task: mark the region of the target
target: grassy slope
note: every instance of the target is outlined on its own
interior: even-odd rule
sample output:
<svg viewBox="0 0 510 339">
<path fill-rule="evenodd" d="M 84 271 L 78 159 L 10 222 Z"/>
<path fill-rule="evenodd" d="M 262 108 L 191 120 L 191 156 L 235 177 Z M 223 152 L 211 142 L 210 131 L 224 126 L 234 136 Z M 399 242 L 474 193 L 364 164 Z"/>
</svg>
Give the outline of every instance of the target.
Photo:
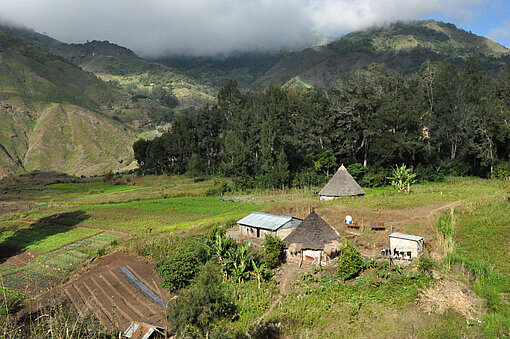
<svg viewBox="0 0 510 339">
<path fill-rule="evenodd" d="M 461 314 L 451 311 L 441 314 L 424 312 L 416 301 L 423 288 L 433 283 L 426 278 L 411 278 L 407 271 L 404 275 L 393 273 L 389 279 L 379 279 L 369 272 L 355 282 L 344 284 L 329 278 L 332 272 L 303 279 L 298 275 L 286 282 L 288 292 L 282 295 L 271 282 L 263 284 L 261 291 L 256 286 L 256 281 L 250 281 L 245 284 L 228 286 L 232 293 L 239 296 L 240 315 L 238 321 L 225 324 L 227 333 L 244 333 L 267 311 L 276 298 L 282 298 L 268 314 L 264 321 L 281 323 L 284 335 L 294 337 L 304 333 L 310 338 L 335 337 L 405 336 L 411 335 L 418 338 L 476 336 L 493 333 L 503 335 L 510 327 L 504 323 L 508 318 L 508 305 L 504 301 L 508 293 L 508 225 L 509 205 L 497 182 L 470 178 L 452 180 L 448 183 L 419 185 L 408 195 L 391 193 L 388 189 L 368 190 L 367 198 L 354 198 L 323 202 L 308 200 L 284 201 L 295 196 L 269 192 L 243 197 L 248 201 L 257 201 L 259 204 L 226 202 L 216 197 L 200 197 L 213 182 L 209 180 L 196 182 L 192 178 L 151 176 L 139 179 L 134 178 L 136 186 L 112 185 L 98 182 L 70 184 L 56 184 L 47 186 L 41 191 L 14 192 L 4 195 L 9 199 L 36 199 L 42 203 L 34 209 L 24 211 L 25 219 L 34 219 L 65 212 L 82 211 L 91 216 L 81 224 L 108 229 L 121 229 L 142 237 L 148 226 L 160 231 L 188 228 L 201 223 L 217 223 L 249 213 L 253 208 L 297 215 L 314 204 L 319 214 L 336 227 L 341 226 L 345 210 L 357 215 L 395 215 L 403 221 L 413 217 L 413 213 L 425 214 L 446 203 L 453 203 L 457 212 L 456 237 L 458 262 L 465 262 L 467 267 L 489 267 L 486 271 L 470 283 L 476 292 L 489 302 L 489 311 L 481 326 L 466 320 Z M 397 225 L 399 231 L 414 226 L 412 232 L 420 233 L 429 228 L 426 238 L 432 241 L 434 236 L 433 219 L 426 218 L 416 225 L 409 220 Z M 21 222 L 14 216 L 9 220 L 0 222 L 6 238 L 15 229 L 26 227 L 26 223 Z M 49 250 L 51 236 L 36 244 L 24 244 L 24 248 Z M 60 233 L 58 245 L 79 238 L 75 233 Z M 360 237 L 363 242 L 376 240 L 370 232 Z M 493 250 L 496 255 L 487 255 L 486 249 Z M 238 196 L 232 200 L 243 200 Z"/>
<path fill-rule="evenodd" d="M 85 72 L 75 65 L 59 57 L 46 53 L 36 46 L 0 30 L 0 174 L 5 175 L 10 173 L 36 169 L 65 171 L 74 174 L 84 175 L 100 174 L 110 169 L 119 170 L 126 167 L 133 161 L 132 144 L 138 129 L 143 130 L 145 125 L 150 125 L 150 112 L 161 112 L 166 110 L 154 102 L 146 100 L 131 101 L 128 95 L 108 85 L 89 72 Z"/>
</svg>

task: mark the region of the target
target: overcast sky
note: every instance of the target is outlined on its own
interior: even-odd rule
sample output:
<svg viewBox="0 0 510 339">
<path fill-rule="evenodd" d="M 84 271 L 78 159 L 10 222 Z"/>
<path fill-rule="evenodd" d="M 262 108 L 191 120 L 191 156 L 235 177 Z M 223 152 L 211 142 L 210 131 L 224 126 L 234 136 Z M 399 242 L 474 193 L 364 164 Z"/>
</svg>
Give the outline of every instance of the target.
<svg viewBox="0 0 510 339">
<path fill-rule="evenodd" d="M 463 28 L 481 35 L 487 35 L 508 46 L 510 41 L 510 7 L 505 0 L 304 0 L 101 0 L 0 0 L 0 22 L 20 24 L 65 42 L 84 42 L 88 40 L 107 40 L 129 48 L 143 56 L 156 56 L 167 54 L 213 55 L 252 50 L 305 47 L 324 42 L 324 36 L 337 37 L 347 32 L 400 20 L 431 18 L 453 22 Z"/>
</svg>

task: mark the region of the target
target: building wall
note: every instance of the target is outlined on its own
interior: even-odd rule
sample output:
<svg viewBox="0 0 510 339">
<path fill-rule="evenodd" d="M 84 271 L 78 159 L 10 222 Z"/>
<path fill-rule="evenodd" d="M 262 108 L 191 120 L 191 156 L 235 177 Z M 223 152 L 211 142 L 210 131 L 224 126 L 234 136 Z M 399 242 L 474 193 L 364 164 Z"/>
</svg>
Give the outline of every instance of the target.
<svg viewBox="0 0 510 339">
<path fill-rule="evenodd" d="M 249 237 L 264 239 L 266 234 L 275 234 L 275 233 L 269 230 L 259 229 L 255 227 L 252 227 L 240 224 L 239 226 L 240 234 Z M 257 238 L 257 234 L 259 235 Z M 258 232 L 256 231 L 259 230 Z"/>
<path fill-rule="evenodd" d="M 327 255 L 321 250 L 303 250 L 303 263 L 307 264 L 318 265 L 320 260 L 321 260 L 320 264 L 324 266 L 330 265 L 335 261 Z M 288 249 L 285 251 L 286 255 L 286 260 L 290 262 L 297 263 L 301 262 L 301 252 L 294 255 L 290 253 Z"/>
<path fill-rule="evenodd" d="M 276 232 L 274 232 L 270 230 L 259 229 L 259 236 L 258 238 L 263 239 L 264 239 L 266 234 L 271 234 L 276 235 L 281 239 L 283 239 L 291 233 L 294 228 L 290 228 L 286 229 L 282 229 Z M 251 237 L 257 238 L 257 233 L 257 228 L 239 224 L 239 230 L 241 235 Z"/>
<path fill-rule="evenodd" d="M 337 198 L 338 197 L 326 196 L 322 196 L 321 194 L 320 199 L 321 200 L 332 200 Z"/>
<path fill-rule="evenodd" d="M 391 237 L 393 238 L 390 238 L 390 248 L 393 253 L 394 248 L 398 251 L 411 251 L 411 257 L 414 258 L 418 257 L 419 253 L 421 253 L 423 246 L 423 245 L 416 241 L 404 239 L 396 238 Z"/>
<path fill-rule="evenodd" d="M 277 231 L 277 234 L 279 238 L 283 240 L 286 237 L 295 229 L 293 228 L 288 228 L 286 229 L 281 229 Z"/>
</svg>

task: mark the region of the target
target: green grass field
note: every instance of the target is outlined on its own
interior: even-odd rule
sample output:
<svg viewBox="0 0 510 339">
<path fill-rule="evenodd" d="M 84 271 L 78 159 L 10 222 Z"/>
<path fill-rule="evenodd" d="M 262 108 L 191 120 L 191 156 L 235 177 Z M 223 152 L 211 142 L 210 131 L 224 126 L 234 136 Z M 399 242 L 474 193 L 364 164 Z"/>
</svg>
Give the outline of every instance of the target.
<svg viewBox="0 0 510 339">
<path fill-rule="evenodd" d="M 54 184 L 24 190 L 16 188 L 14 193 L 5 194 L 12 201 L 20 201 L 17 211 L 7 213 L 8 217 L 0 222 L 0 244 L 38 254 L 35 261 L 20 269 L 6 263 L 0 264 L 0 274 L 9 293 L 21 292 L 32 295 L 41 288 L 50 288 L 97 251 L 119 238 L 102 231 L 119 231 L 132 236 L 124 248 L 136 249 L 144 244 L 157 247 L 169 236 L 187 236 L 203 232 L 213 226 L 240 218 L 256 210 L 287 214 L 302 217 L 315 205 L 316 211 L 344 235 L 349 236 L 351 231 L 342 224 L 345 213 L 367 220 L 393 220 L 394 230 L 423 235 L 431 244 L 440 274 L 464 282 L 487 305 L 479 323 L 467 318 L 458 309 L 451 308 L 442 313 L 424 311 L 418 300 L 424 290 L 439 283 L 430 278 L 413 276 L 412 270 L 382 278 L 370 271 L 353 282 L 343 283 L 330 278 L 331 271 L 305 278 L 297 276 L 285 283 L 290 292 L 282 293 L 275 280 L 264 283 L 260 291 L 252 279 L 241 285 L 229 281 L 226 288 L 237 297 L 238 313 L 237 320 L 223 323 L 228 334 L 245 334 L 264 315 L 264 323 L 280 323 L 279 333 L 290 338 L 304 334 L 310 338 L 335 337 L 408 336 L 420 338 L 495 337 L 504 337 L 510 333 L 510 205 L 507 192 L 502 189 L 499 181 L 474 178 L 449 178 L 445 183 L 427 183 L 414 186 L 410 194 L 397 194 L 388 187 L 368 189 L 364 198 L 342 198 L 332 201 L 319 201 L 311 196 L 317 190 L 261 191 L 236 192 L 224 197 L 205 197 L 205 191 L 215 183 L 211 178 L 148 176 L 141 178 L 133 177 L 129 185 L 117 185 L 101 182 Z M 435 218 L 453 209 L 455 216 L 454 249 L 447 257 L 436 237 Z M 375 246 L 385 246 L 387 233 L 368 230 L 350 239 L 370 253 Z"/>
</svg>

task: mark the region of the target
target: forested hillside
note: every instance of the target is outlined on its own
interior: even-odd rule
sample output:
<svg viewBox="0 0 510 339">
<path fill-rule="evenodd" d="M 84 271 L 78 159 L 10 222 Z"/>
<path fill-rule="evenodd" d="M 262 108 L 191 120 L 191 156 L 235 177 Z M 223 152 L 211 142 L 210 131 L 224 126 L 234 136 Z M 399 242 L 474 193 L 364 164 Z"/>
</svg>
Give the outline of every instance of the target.
<svg viewBox="0 0 510 339">
<path fill-rule="evenodd" d="M 374 28 L 352 33 L 323 45 L 310 48 L 300 51 L 288 51 L 249 53 L 220 58 L 189 57 L 164 57 L 160 61 L 199 81 L 204 82 L 216 88 L 230 78 L 235 79 L 243 90 L 251 88 L 266 87 L 273 81 L 281 85 L 289 83 L 305 88 L 313 86 L 318 87 L 327 87 L 333 85 L 335 81 L 345 79 L 352 70 L 364 69 L 374 62 L 386 64 L 390 68 L 406 74 L 418 71 L 422 63 L 428 60 L 437 61 L 446 61 L 460 66 L 466 58 L 474 55 L 489 74 L 495 75 L 503 65 L 509 61 L 509 50 L 502 46 L 484 37 L 478 36 L 458 28 L 452 24 L 429 20 L 424 21 L 398 22 L 384 27 Z"/>
<path fill-rule="evenodd" d="M 178 118 L 170 131 L 152 141 L 140 140 L 134 144 L 135 156 L 143 173 L 192 173 L 223 174 L 238 178 L 240 184 L 251 186 L 280 187 L 284 185 L 304 186 L 316 183 L 343 163 L 347 165 L 358 163 L 365 165 L 370 170 L 364 175 L 363 184 L 368 186 L 384 183 L 391 166 L 403 163 L 413 166 L 423 179 L 435 179 L 444 174 L 489 176 L 502 166 L 507 166 L 510 147 L 510 67 L 506 67 L 495 79 L 489 77 L 474 58 L 469 58 L 460 67 L 444 62 L 425 62 L 416 74 L 406 75 L 375 63 L 366 70 L 354 71 L 344 82 L 323 90 L 308 91 L 297 88 L 283 88 L 273 84 L 264 90 L 243 93 L 238 89 L 235 81 L 229 81 L 218 93 L 218 104 L 201 110 L 194 117 L 183 116 Z M 367 170 L 360 165 L 355 167 L 360 175 Z"/>
</svg>

